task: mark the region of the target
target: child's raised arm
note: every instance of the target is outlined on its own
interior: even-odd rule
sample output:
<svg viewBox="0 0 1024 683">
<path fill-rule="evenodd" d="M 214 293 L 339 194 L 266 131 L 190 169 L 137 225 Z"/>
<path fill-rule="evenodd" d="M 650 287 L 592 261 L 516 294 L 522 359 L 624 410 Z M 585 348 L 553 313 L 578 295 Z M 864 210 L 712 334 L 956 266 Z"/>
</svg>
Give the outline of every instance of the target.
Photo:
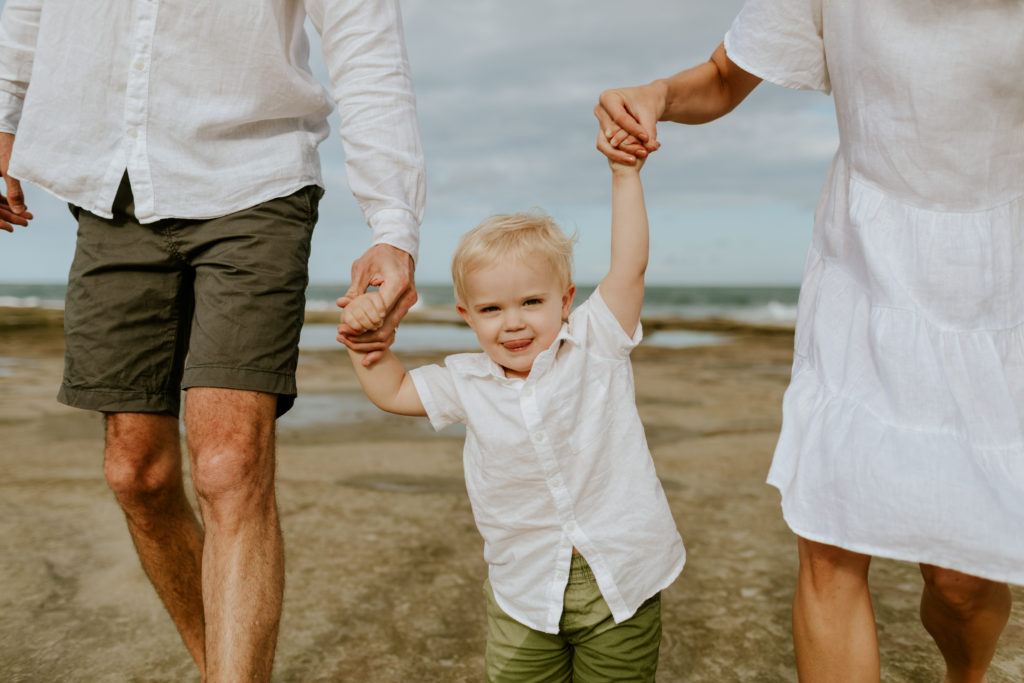
<svg viewBox="0 0 1024 683">
<path fill-rule="evenodd" d="M 426 412 L 412 380 L 399 361 L 390 350 L 385 350 L 380 357 L 368 366 L 364 362 L 367 354 L 348 349 L 356 375 L 364 391 L 370 400 L 381 409 L 396 414 L 412 416 L 426 416 Z"/>
<path fill-rule="evenodd" d="M 644 275 L 648 263 L 649 237 L 648 222 L 639 172 L 644 160 L 639 158 L 634 166 L 609 161 L 612 173 L 611 257 L 609 271 L 599 285 L 600 294 L 627 334 L 633 335 L 639 322 L 644 293 Z"/>
</svg>

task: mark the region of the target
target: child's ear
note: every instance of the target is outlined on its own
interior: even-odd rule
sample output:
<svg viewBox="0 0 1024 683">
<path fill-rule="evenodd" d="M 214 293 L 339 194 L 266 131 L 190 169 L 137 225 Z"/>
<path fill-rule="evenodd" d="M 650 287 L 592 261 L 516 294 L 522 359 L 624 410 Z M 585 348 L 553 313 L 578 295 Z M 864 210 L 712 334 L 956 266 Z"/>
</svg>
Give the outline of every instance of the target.
<svg viewBox="0 0 1024 683">
<path fill-rule="evenodd" d="M 473 329 L 473 324 L 470 317 L 469 312 L 467 308 L 461 304 L 457 303 L 456 306 L 457 311 L 470 328 Z"/>
<path fill-rule="evenodd" d="M 573 299 L 576 291 L 576 287 L 574 283 L 570 283 L 565 293 L 562 298 L 562 318 L 567 319 L 572 306 Z"/>
</svg>

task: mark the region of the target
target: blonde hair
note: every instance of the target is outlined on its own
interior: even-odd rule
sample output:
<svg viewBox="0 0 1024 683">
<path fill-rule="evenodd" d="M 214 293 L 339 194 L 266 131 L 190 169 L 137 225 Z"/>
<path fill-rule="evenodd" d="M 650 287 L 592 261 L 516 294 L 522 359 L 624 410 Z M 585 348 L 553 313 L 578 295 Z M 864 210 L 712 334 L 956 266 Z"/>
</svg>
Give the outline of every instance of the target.
<svg viewBox="0 0 1024 683">
<path fill-rule="evenodd" d="M 465 279 L 468 274 L 503 259 L 525 260 L 530 256 L 543 258 L 559 278 L 562 285 L 566 288 L 572 283 L 572 250 L 577 236 L 567 236 L 553 219 L 539 211 L 493 215 L 468 232 L 461 238 L 452 261 L 452 273 L 456 301 L 464 304 L 466 300 Z"/>
</svg>

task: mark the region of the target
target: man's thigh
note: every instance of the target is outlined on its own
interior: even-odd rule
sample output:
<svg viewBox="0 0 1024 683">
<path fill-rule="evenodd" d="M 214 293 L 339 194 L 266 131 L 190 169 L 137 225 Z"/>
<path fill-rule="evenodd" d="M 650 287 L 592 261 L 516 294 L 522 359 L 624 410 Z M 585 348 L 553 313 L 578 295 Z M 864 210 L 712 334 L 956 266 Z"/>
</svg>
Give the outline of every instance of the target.
<svg viewBox="0 0 1024 683">
<path fill-rule="evenodd" d="M 485 658 L 485 678 L 488 683 L 569 683 L 573 681 L 572 660 L 572 650 L 560 635 L 543 633 L 532 629 L 518 622 L 504 612 L 496 602 L 489 581 L 485 581 L 484 588 L 487 604 L 488 631 Z"/>
<path fill-rule="evenodd" d="M 148 225 L 137 224 L 132 211 L 130 190 L 123 184 L 112 221 L 78 210 L 79 236 L 68 287 L 65 315 L 67 342 L 65 378 L 58 398 L 69 405 L 108 412 L 162 412 L 178 415 L 181 387 L 212 386 L 279 394 L 278 414 L 290 407 L 295 394 L 294 372 L 303 313 L 309 245 L 321 190 L 313 187 L 220 218 L 200 221 L 163 221 Z"/>
<path fill-rule="evenodd" d="M 317 204 L 322 191 L 310 186 L 289 196 L 266 202 L 248 210 L 204 222 L 200 229 L 185 228 L 176 236 L 195 273 L 195 310 L 190 333 L 190 345 L 182 382 L 183 389 L 206 386 L 278 394 L 278 415 L 290 408 L 296 394 L 295 373 L 298 357 L 298 343 L 304 317 L 310 243 L 317 216 Z"/>
<path fill-rule="evenodd" d="M 107 219 L 73 208 L 79 223 L 76 249 L 67 287 L 64 322 L 66 343 L 64 376 L 58 399 L 70 406 L 112 413 L 178 413 L 181 375 L 187 350 L 188 332 L 192 314 L 192 278 L 182 258 L 168 250 L 160 224 L 141 226 L 131 214 L 131 195 L 123 184 L 114 205 L 115 218 Z"/>
</svg>

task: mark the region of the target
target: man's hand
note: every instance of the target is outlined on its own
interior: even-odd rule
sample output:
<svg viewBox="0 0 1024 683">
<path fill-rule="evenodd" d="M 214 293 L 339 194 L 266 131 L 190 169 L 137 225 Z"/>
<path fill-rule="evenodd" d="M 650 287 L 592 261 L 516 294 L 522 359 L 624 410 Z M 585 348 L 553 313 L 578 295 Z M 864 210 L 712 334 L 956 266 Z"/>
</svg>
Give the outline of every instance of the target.
<svg viewBox="0 0 1024 683">
<path fill-rule="evenodd" d="M 337 304 L 344 308 L 372 285 L 379 287 L 379 295 L 386 311 L 382 324 L 375 330 L 365 331 L 346 325 L 344 319 L 338 328 L 338 340 L 354 351 L 367 353 L 363 364 L 370 365 L 382 355 L 380 351 L 386 349 L 394 342 L 395 332 L 400 321 L 417 300 L 414 282 L 414 263 L 411 254 L 389 245 L 379 244 L 373 246 L 352 264 L 352 284 L 344 296 L 338 299 Z"/>
<path fill-rule="evenodd" d="M 9 175 L 8 169 L 15 136 L 9 133 L 0 133 L 0 172 L 6 184 L 6 193 L 0 196 L 0 229 L 13 233 L 14 225 L 28 226 L 28 221 L 34 216 L 28 211 L 24 201 L 24 195 L 19 181 Z"/>
<path fill-rule="evenodd" d="M 601 129 L 597 141 L 597 148 L 611 160 L 630 165 L 658 149 L 656 125 L 665 109 L 667 92 L 664 86 L 657 81 L 648 85 L 607 90 L 602 93 L 594 110 Z"/>
</svg>

